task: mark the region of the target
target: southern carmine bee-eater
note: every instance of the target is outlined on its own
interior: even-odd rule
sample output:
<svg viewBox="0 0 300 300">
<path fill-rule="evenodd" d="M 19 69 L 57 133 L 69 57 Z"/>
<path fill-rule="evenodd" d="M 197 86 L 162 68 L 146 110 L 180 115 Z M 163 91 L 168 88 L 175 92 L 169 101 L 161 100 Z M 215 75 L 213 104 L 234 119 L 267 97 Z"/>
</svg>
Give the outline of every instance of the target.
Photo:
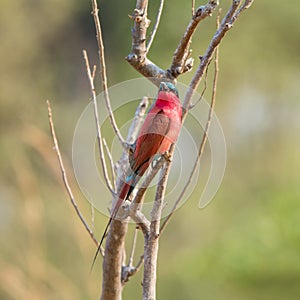
<svg viewBox="0 0 300 300">
<path fill-rule="evenodd" d="M 139 132 L 138 137 L 132 146 L 129 152 L 129 169 L 127 172 L 125 180 L 112 210 L 110 218 L 102 237 L 94 259 L 94 263 L 112 220 L 116 218 L 119 209 L 122 204 L 131 194 L 139 180 L 142 177 L 157 154 L 165 154 L 176 141 L 180 132 L 181 124 L 182 109 L 179 97 L 178 91 L 172 83 L 168 82 L 161 82 L 159 89 L 157 98 L 150 108 L 143 124 Z"/>
</svg>

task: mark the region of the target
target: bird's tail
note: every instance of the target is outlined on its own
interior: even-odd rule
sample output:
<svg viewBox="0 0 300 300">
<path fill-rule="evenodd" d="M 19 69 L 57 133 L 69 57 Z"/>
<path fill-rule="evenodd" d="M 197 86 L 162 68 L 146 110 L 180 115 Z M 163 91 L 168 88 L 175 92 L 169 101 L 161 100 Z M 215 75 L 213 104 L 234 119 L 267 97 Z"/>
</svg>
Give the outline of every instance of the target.
<svg viewBox="0 0 300 300">
<path fill-rule="evenodd" d="M 134 186 L 132 186 L 134 180 L 129 176 L 125 179 L 129 179 L 128 182 L 125 182 L 120 192 L 117 200 L 114 206 L 109 220 L 106 226 L 103 234 L 94 257 L 91 269 L 92 270 L 95 263 L 97 257 L 100 251 L 101 247 L 110 225 L 113 219 L 115 219 L 119 209 L 124 201 L 125 200 L 129 197 L 134 188 Z"/>
</svg>

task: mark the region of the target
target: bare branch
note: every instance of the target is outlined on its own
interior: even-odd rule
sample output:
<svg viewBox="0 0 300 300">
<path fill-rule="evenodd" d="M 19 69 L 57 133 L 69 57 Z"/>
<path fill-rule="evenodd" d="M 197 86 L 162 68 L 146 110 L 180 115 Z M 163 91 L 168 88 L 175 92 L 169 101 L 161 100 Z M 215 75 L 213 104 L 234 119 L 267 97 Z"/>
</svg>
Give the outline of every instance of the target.
<svg viewBox="0 0 300 300">
<path fill-rule="evenodd" d="M 139 260 L 136 266 L 135 265 L 135 269 L 137 272 L 144 261 L 144 255 L 141 255 Z"/>
<path fill-rule="evenodd" d="M 132 266 L 133 264 L 133 259 L 136 247 L 137 236 L 138 232 L 138 228 L 136 226 L 134 233 L 133 241 L 132 246 L 132 247 L 128 263 L 129 266 Z"/>
<path fill-rule="evenodd" d="M 95 219 L 94 206 L 91 202 L 91 215 L 92 229 L 93 233 L 94 231 L 95 227 L 94 229 Z"/>
<path fill-rule="evenodd" d="M 131 276 L 133 276 L 139 269 L 144 260 L 144 255 L 141 255 L 139 260 L 136 266 L 134 268 L 133 264 L 133 260 L 136 247 L 137 237 L 138 231 L 138 227 L 136 227 L 134 233 L 133 241 L 132 243 L 132 247 L 128 263 L 127 265 L 122 267 L 122 282 L 123 284 L 127 282 Z M 149 233 L 150 224 L 151 223 L 147 220 L 149 223 L 148 231 Z"/>
<path fill-rule="evenodd" d="M 175 202 L 170 213 L 166 218 L 163 223 L 160 230 L 160 235 L 168 223 L 170 219 L 177 207 L 185 193 L 190 184 L 195 173 L 198 167 L 204 151 L 204 148 L 208 138 L 208 133 L 212 118 L 214 110 L 215 103 L 216 97 L 217 85 L 219 69 L 218 63 L 219 51 L 219 47 L 217 46 L 215 50 L 215 55 L 214 66 L 215 70 L 214 74 L 213 87 L 212 93 L 211 102 L 208 118 L 206 125 L 201 143 L 199 148 L 197 157 L 192 170 L 186 183 L 179 196 Z M 217 21 L 217 25 L 219 28 L 219 22 L 220 10 L 218 16 Z"/>
<path fill-rule="evenodd" d="M 147 234 L 149 234 L 150 224 L 149 220 L 148 220 L 142 212 L 138 210 L 134 212 L 131 209 L 129 215 L 132 218 L 141 229 L 143 231 L 144 235 Z"/>
<path fill-rule="evenodd" d="M 193 109 L 203 98 L 205 92 L 207 88 L 207 77 L 209 68 L 209 64 L 207 68 L 206 67 L 204 82 L 204 87 L 201 93 L 199 98 L 195 103 L 191 103 L 190 108 L 189 106 L 189 110 Z"/>
<path fill-rule="evenodd" d="M 161 173 L 156 193 L 155 200 L 151 213 L 151 217 L 150 234 L 147 236 L 145 236 L 144 257 L 144 265 L 143 288 L 143 298 L 148 300 L 152 299 L 156 299 L 156 288 L 157 264 L 159 233 L 160 221 L 163 204 L 164 197 L 166 189 L 167 182 L 170 171 L 171 165 L 171 161 L 168 161 L 165 166 L 161 171 Z M 170 151 L 172 156 L 174 150 L 174 146 Z"/>
<path fill-rule="evenodd" d="M 122 205 L 122 209 L 126 212 L 126 216 L 128 216 L 129 215 L 132 219 L 141 229 L 144 234 L 144 235 L 148 235 L 150 231 L 150 222 L 143 213 L 139 210 L 135 209 L 135 206 L 132 206 L 131 202 L 129 200 L 125 200 L 123 204 Z"/>
<path fill-rule="evenodd" d="M 155 199 L 152 211 L 151 212 L 151 217 L 150 236 L 151 234 L 157 238 L 159 235 L 159 228 L 164 199 L 167 183 L 171 167 L 171 161 L 167 161 L 166 165 L 165 166 L 161 171 L 161 173 L 157 188 Z M 173 152 L 172 150 L 172 154 L 173 156 Z"/>
<path fill-rule="evenodd" d="M 125 284 L 129 279 L 132 276 L 139 271 L 139 270 L 141 266 L 144 261 L 144 255 L 141 255 L 139 260 L 136 266 L 135 267 L 131 266 L 124 266 L 122 269 L 122 283 Z"/>
<path fill-rule="evenodd" d="M 116 178 L 114 164 L 112 156 L 109 148 L 106 142 L 105 138 L 102 139 L 104 147 L 110 163 L 110 166 L 112 174 L 112 179 L 114 187 L 114 190 L 116 190 Z"/>
<path fill-rule="evenodd" d="M 102 35 L 101 25 L 100 20 L 98 14 L 99 10 L 97 4 L 97 0 L 92 0 L 92 14 L 93 16 L 96 29 L 96 35 L 98 46 L 99 52 L 98 50 L 99 55 L 100 67 L 100 74 L 103 92 L 106 105 L 108 112 L 111 125 L 121 144 L 124 148 L 126 148 L 126 144 L 119 130 L 114 117 L 111 106 L 109 97 L 107 81 L 106 68 L 106 66 L 104 54 L 104 47 Z"/>
<path fill-rule="evenodd" d="M 154 84 L 158 85 L 164 79 L 168 78 L 173 81 L 174 79 L 169 72 L 164 70 L 159 67 L 146 57 L 147 53 L 147 47 L 146 43 L 147 37 L 147 28 L 149 27 L 150 21 L 147 17 L 148 0 L 136 0 L 136 7 L 130 17 L 134 21 L 134 25 L 132 31 L 132 45 L 131 52 L 127 55 L 126 60 L 140 73 L 145 77 L 150 79 Z"/>
<path fill-rule="evenodd" d="M 192 15 L 194 15 L 195 11 L 195 0 L 192 0 Z"/>
<path fill-rule="evenodd" d="M 192 36 L 196 29 L 199 23 L 207 17 L 212 15 L 213 12 L 219 4 L 219 0 L 209 0 L 207 4 L 203 6 L 198 7 L 195 13 L 193 14 L 192 19 L 188 25 L 186 30 L 177 48 L 174 53 L 173 58 L 172 64 L 169 70 L 172 75 L 176 78 L 179 75 L 190 70 L 193 65 L 193 59 L 189 58 L 190 52 L 189 48 L 191 43 Z"/>
<path fill-rule="evenodd" d="M 160 0 L 160 5 L 158 11 L 156 22 L 153 29 L 152 33 L 147 45 L 146 49 L 146 53 L 148 53 L 154 40 L 158 27 L 160 22 L 161 16 L 163 9 L 164 4 L 164 0 Z"/>
<path fill-rule="evenodd" d="M 112 186 L 112 184 L 109 178 L 105 159 L 104 154 L 100 124 L 98 112 L 97 101 L 96 90 L 95 92 L 94 82 L 91 71 L 87 53 L 86 50 L 83 50 L 83 54 L 86 66 L 87 73 L 90 85 L 91 92 L 94 109 L 94 113 L 96 125 L 97 135 L 97 139 L 100 157 L 100 158 L 102 169 L 106 184 L 108 188 L 112 194 L 116 194 Z"/>
<path fill-rule="evenodd" d="M 97 70 L 96 65 L 93 65 L 92 78 L 92 79 L 94 83 L 96 72 L 96 68 Z"/>
<path fill-rule="evenodd" d="M 143 118 L 146 112 L 147 108 L 149 104 L 149 98 L 144 96 L 138 106 L 135 112 L 135 115 L 128 132 L 127 138 L 127 142 L 130 144 L 132 144 L 135 140 L 139 131 L 140 128 L 144 120 Z"/>
<path fill-rule="evenodd" d="M 183 107 L 183 114 L 182 118 L 184 119 L 186 117 L 187 111 L 191 103 L 194 94 L 198 86 L 209 63 L 213 56 L 215 50 L 217 46 L 218 46 L 225 35 L 232 27 L 240 13 L 238 9 L 240 5 L 241 1 L 239 0 L 233 0 L 231 5 L 221 23 L 221 24 L 216 32 L 209 45 L 204 56 L 201 59 L 200 64 L 190 84 L 184 100 Z M 245 9 L 251 6 L 254 1 L 245 1 Z M 244 10 L 243 8 L 241 12 Z"/>
<path fill-rule="evenodd" d="M 233 21 L 239 17 L 239 16 L 243 11 L 247 9 L 253 4 L 254 0 L 245 0 L 244 2 L 237 11 L 234 15 L 232 19 Z"/>
<path fill-rule="evenodd" d="M 117 220 L 113 220 L 107 237 L 105 248 L 105 254 L 103 264 L 102 294 L 101 297 L 102 300 L 113 299 L 121 299 L 122 286 L 121 282 L 123 253 L 124 249 L 125 237 L 127 232 L 128 222 L 122 222 Z"/>
<path fill-rule="evenodd" d="M 75 210 L 77 215 L 95 244 L 98 247 L 99 244 L 95 236 L 93 231 L 89 226 L 81 213 L 76 200 L 74 196 L 71 188 L 68 181 L 68 177 L 66 172 L 57 139 L 52 116 L 52 111 L 51 106 L 49 101 L 47 99 L 48 110 L 48 114 L 50 129 L 52 137 L 54 144 L 54 148 L 56 152 L 58 159 L 62 176 L 63 182 L 70 199 L 71 203 Z M 104 252 L 102 248 L 100 250 L 102 256 L 104 256 Z"/>
</svg>

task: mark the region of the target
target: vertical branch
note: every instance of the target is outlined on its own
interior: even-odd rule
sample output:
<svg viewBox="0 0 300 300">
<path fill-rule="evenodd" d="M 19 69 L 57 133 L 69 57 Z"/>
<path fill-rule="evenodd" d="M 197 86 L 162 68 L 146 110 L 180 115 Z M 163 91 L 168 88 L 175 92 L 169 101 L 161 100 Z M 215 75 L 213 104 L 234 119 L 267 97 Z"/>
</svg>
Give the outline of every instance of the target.
<svg viewBox="0 0 300 300">
<path fill-rule="evenodd" d="M 110 122 L 114 131 L 118 138 L 122 146 L 126 148 L 126 144 L 119 130 L 114 117 L 111 106 L 109 96 L 107 83 L 106 66 L 104 54 L 104 47 L 102 35 L 101 25 L 100 20 L 98 14 L 99 10 L 97 4 L 97 0 L 92 0 L 92 9 L 93 7 L 92 14 L 93 16 L 96 29 L 96 34 L 98 46 L 99 59 L 100 63 L 100 74 L 103 92 L 104 92 L 104 97 L 106 105 L 109 115 Z"/>
<path fill-rule="evenodd" d="M 146 48 L 146 53 L 148 53 L 154 40 L 158 27 L 160 22 L 161 16 L 163 9 L 164 4 L 164 0 L 160 0 L 160 5 L 158 11 L 156 22 L 154 26 L 153 31 L 150 38 Z"/>
<path fill-rule="evenodd" d="M 133 259 L 135 251 L 136 246 L 138 229 L 136 228 L 135 228 L 133 240 L 132 247 L 128 263 L 129 266 L 132 266 L 133 264 Z"/>
<path fill-rule="evenodd" d="M 111 173 L 112 171 L 112 175 L 113 187 L 115 191 L 116 189 L 116 176 L 115 171 L 114 164 L 113 160 L 112 155 L 105 139 L 103 137 L 103 144 L 107 154 L 108 160 L 109 158 Z"/>
<path fill-rule="evenodd" d="M 102 289 L 101 300 L 118 300 L 122 299 L 122 285 L 121 281 L 122 267 L 123 255 L 125 238 L 127 231 L 127 222 L 122 222 L 117 220 L 113 220 L 108 234 L 105 249 L 105 255 L 102 266 L 103 270 Z"/>
<path fill-rule="evenodd" d="M 68 178 L 64 165 L 57 139 L 52 116 L 52 111 L 51 106 L 49 101 L 47 101 L 48 109 L 48 113 L 50 129 L 52 137 L 54 144 L 54 148 L 56 152 L 59 163 L 63 181 L 66 190 L 69 196 L 71 203 L 75 210 L 77 215 L 95 244 L 96 244 L 97 248 L 99 244 L 94 234 L 93 229 L 90 229 L 90 228 L 80 211 L 79 206 L 78 208 L 77 202 L 74 196 L 71 188 L 68 181 Z M 102 248 L 101 247 L 100 251 L 103 257 L 104 253 Z"/>
<path fill-rule="evenodd" d="M 97 98 L 95 89 L 94 84 L 94 78 L 92 75 L 86 50 L 83 50 L 83 54 L 86 65 L 87 73 L 90 85 L 91 92 L 94 109 L 94 113 L 96 126 L 97 134 L 97 139 L 100 156 L 101 165 L 105 180 L 108 188 L 112 194 L 116 194 L 112 186 L 112 184 L 109 178 L 106 164 L 104 154 L 103 144 L 102 140 L 102 136 L 98 112 L 97 102 Z"/>
<path fill-rule="evenodd" d="M 166 187 L 171 166 L 171 162 L 169 160 L 166 164 L 165 168 L 162 169 L 156 193 L 155 200 L 151 214 L 151 218 L 150 231 L 149 235 L 145 236 L 144 255 L 144 266 L 143 289 L 143 300 L 151 300 L 156 299 L 156 289 L 157 267 L 157 263 L 159 239 L 159 233 L 160 221 Z M 170 151 L 172 156 L 174 150 L 174 146 Z"/>
<path fill-rule="evenodd" d="M 195 9 L 195 0 L 192 0 L 192 15 L 194 15 Z"/>
</svg>

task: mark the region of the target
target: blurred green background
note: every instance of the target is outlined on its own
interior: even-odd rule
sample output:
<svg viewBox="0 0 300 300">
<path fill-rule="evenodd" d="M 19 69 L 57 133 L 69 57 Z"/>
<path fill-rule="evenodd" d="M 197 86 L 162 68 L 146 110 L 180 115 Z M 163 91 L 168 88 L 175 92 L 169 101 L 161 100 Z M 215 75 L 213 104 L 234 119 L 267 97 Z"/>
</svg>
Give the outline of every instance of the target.
<svg viewBox="0 0 300 300">
<path fill-rule="evenodd" d="M 158 280 L 158 299 L 276 299 L 300 299 L 300 189 L 299 185 L 300 149 L 299 57 L 300 45 L 299 1 L 290 1 L 288 5 L 278 0 L 257 1 L 239 20 L 221 44 L 219 84 L 216 112 L 222 123 L 227 142 L 228 156 L 226 173 L 221 187 L 212 203 L 203 210 L 196 209 L 198 197 L 187 202 L 175 215 L 161 240 L 160 246 Z M 51 99 L 57 132 L 76 196 L 83 214 L 90 220 L 90 207 L 78 189 L 71 169 L 71 146 L 74 128 L 82 110 L 89 101 L 89 91 L 81 50 L 86 47 L 93 63 L 97 63 L 97 50 L 90 1 L 52 0 L 35 1 L 29 0 L 12 1 L 2 0 L 0 14 L 1 57 L 0 80 L 0 167 L 0 299 L 97 299 L 101 289 L 101 257 L 92 275 L 89 271 L 95 247 L 71 207 L 61 182 L 61 176 L 49 134 L 46 104 L 46 99 Z M 134 8 L 135 1 L 99 1 L 105 43 L 109 85 L 140 76 L 124 60 L 130 49 L 131 40 L 130 31 L 132 23 L 128 16 Z M 172 54 L 191 16 L 190 2 L 166 1 L 160 28 L 150 54 L 151 58 L 164 69 L 170 65 Z M 215 26 L 215 17 L 202 22 L 193 40 L 193 54 L 195 58 L 203 53 Z M 124 299 L 141 299 L 141 272 L 131 279 L 124 291 Z M 107 219 L 98 213 L 95 224 L 97 235 L 101 233 Z M 154 22 L 158 3 L 150 0 L 149 17 Z M 191 78 L 194 71 L 179 78 L 186 84 Z M 224 10 L 230 5 L 230 0 L 220 2 Z M 195 1 L 199 5 L 205 1 Z"/>
</svg>

